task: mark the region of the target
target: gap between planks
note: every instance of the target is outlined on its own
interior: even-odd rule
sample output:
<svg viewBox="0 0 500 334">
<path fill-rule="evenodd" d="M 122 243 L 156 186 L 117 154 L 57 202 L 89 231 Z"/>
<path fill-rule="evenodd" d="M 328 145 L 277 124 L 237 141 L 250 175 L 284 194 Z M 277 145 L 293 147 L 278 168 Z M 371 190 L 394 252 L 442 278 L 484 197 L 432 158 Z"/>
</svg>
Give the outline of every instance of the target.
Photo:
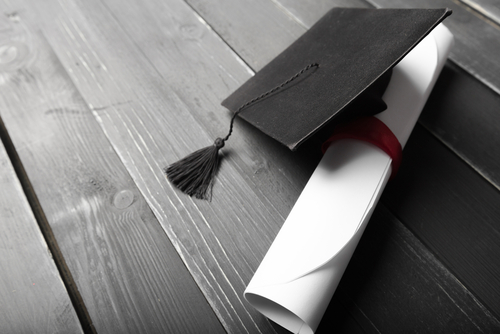
<svg viewBox="0 0 500 334">
<path fill-rule="evenodd" d="M 84 302 L 58 245 L 51 228 L 41 207 L 37 196 L 33 188 L 22 163 L 18 155 L 3 121 L 0 116 L 0 137 L 4 145 L 15 172 L 17 176 L 40 229 L 49 249 L 61 278 L 70 298 L 83 330 L 85 334 L 95 334 L 97 333 L 93 325 L 87 309 Z"/>
</svg>

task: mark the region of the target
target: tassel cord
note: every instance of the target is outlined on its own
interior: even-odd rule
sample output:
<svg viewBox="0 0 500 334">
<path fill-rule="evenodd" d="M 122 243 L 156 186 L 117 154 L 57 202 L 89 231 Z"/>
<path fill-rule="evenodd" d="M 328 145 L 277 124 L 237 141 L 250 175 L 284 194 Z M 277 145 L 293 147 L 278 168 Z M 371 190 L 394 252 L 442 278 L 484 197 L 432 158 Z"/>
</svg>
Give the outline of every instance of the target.
<svg viewBox="0 0 500 334">
<path fill-rule="evenodd" d="M 308 65 L 300 71 L 290 78 L 281 84 L 253 99 L 247 102 L 238 108 L 233 115 L 231 119 L 228 134 L 222 139 L 225 143 L 231 135 L 233 131 L 233 127 L 234 121 L 236 117 L 241 111 L 247 107 L 272 94 L 281 89 L 296 79 L 300 76 L 305 72 L 314 67 L 319 67 L 319 63 L 313 63 Z"/>
</svg>

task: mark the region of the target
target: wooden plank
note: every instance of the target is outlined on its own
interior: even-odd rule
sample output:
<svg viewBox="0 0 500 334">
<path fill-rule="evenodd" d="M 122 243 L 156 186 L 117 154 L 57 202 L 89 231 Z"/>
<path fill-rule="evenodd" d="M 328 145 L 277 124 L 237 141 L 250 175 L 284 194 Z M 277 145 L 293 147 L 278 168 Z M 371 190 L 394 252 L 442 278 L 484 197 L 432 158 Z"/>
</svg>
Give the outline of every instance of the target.
<svg viewBox="0 0 500 334">
<path fill-rule="evenodd" d="M 462 69 L 452 63 L 448 62 L 439 78 L 426 106 L 423 111 L 419 121 L 446 145 L 463 159 L 479 173 L 496 187 L 500 189 L 500 156 L 497 151 L 500 146 L 500 115 L 498 111 L 500 107 L 500 96 L 486 87 Z"/>
<path fill-rule="evenodd" d="M 225 42 L 233 47 L 238 52 L 238 56 L 242 58 L 252 69 L 257 70 L 266 64 L 274 58 L 274 54 L 266 52 L 262 54 L 256 54 L 261 49 L 273 44 L 273 50 L 283 50 L 303 33 L 303 28 L 298 24 L 293 16 L 283 15 L 282 9 L 269 3 L 269 0 L 254 0 L 251 5 L 254 9 L 254 16 L 247 15 L 246 6 L 233 6 L 229 0 L 224 3 L 227 7 L 219 3 L 215 6 L 207 1 L 187 1 L 198 13 L 202 17 L 211 17 L 225 15 L 238 19 L 232 20 L 233 25 L 226 25 L 224 20 L 212 20 L 210 23 L 216 31 L 224 37 Z M 256 25 L 255 21 L 262 22 L 266 22 L 273 21 L 273 29 L 269 30 L 267 25 Z M 250 26 L 254 29 L 244 29 Z M 257 44 L 261 48 L 254 48 Z"/>
<path fill-rule="evenodd" d="M 294 176 L 304 171 L 292 168 L 294 162 L 287 163 L 293 156 L 286 148 L 276 144 L 266 144 L 266 155 L 261 155 L 262 142 L 269 143 L 269 139 L 238 120 L 230 145 L 243 154 L 230 154 L 232 149 L 228 147 L 212 202 L 196 201 L 173 189 L 163 174 L 163 167 L 201 146 L 205 146 L 228 128 L 230 114 L 217 111 L 221 100 L 253 73 L 213 31 L 182 0 L 164 1 L 130 1 L 126 7 L 119 1 L 107 1 L 105 7 L 100 1 L 80 3 L 70 2 L 47 4 L 37 10 L 46 16 L 44 30 L 71 77 L 98 119 L 106 134 L 152 208 L 161 224 L 227 330 L 236 333 L 251 332 L 274 333 L 274 328 L 242 298 L 242 293 L 252 274 L 284 220 L 282 212 L 288 212 L 300 189 L 299 179 L 306 181 L 306 172 L 300 179 Z M 269 174 L 270 165 L 279 157 L 284 169 Z M 276 199 L 275 193 L 283 193 L 282 197 Z"/>
<path fill-rule="evenodd" d="M 242 300 L 241 293 L 294 202 L 314 165 L 317 155 L 305 162 L 308 153 L 302 152 L 293 155 L 241 122 L 237 122 L 236 136 L 231 138 L 232 152 L 223 164 L 213 203 L 191 200 L 170 187 L 162 174 L 161 167 L 197 148 L 209 144 L 227 124 L 229 117 L 223 112 L 205 110 L 217 110 L 220 101 L 253 73 L 247 68 L 207 25 L 206 21 L 196 15 L 180 1 L 129 2 L 127 7 L 121 2 L 109 1 L 105 3 L 88 1 L 46 4 L 38 10 L 46 19 L 44 28 L 52 45 L 105 131 L 108 138 L 131 174 L 178 251 L 229 332 L 274 332 L 274 328 Z"/>
<path fill-rule="evenodd" d="M 432 332 L 437 333 L 497 333 L 500 329 L 500 322 L 471 292 L 464 288 L 459 280 L 432 254 L 427 249 L 406 227 L 394 217 L 384 205 L 378 205 L 346 271 L 332 302 L 338 300 L 347 306 L 350 311 L 355 307 L 363 312 L 354 313 L 358 323 L 362 324 L 366 332 L 381 333 L 413 332 L 418 333 Z M 328 333 L 337 332 L 337 326 L 344 324 L 344 319 L 332 310 L 328 309 L 317 333 Z"/>
<path fill-rule="evenodd" d="M 392 212 L 422 240 L 475 296 L 480 300 L 498 317 L 500 313 L 500 249 L 498 241 L 500 234 L 499 218 L 500 214 L 500 192 L 468 166 L 459 162 L 456 156 L 420 127 L 416 127 L 405 149 L 402 167 L 394 182 L 388 186 L 382 198 Z"/>
<path fill-rule="evenodd" d="M 497 24 L 500 24 L 500 7 L 497 1 L 493 0 L 460 0 L 460 1 L 483 15 Z"/>
<path fill-rule="evenodd" d="M 325 0 L 321 1 L 311 0 L 304 0 L 300 1 L 294 0 L 280 0 L 276 2 L 284 11 L 289 13 L 306 28 L 311 27 L 316 22 L 329 10 L 334 7 L 346 7 L 363 8 L 372 7 L 364 0 Z M 202 0 L 188 0 L 189 2 L 194 1 L 201 4 Z"/>
<path fill-rule="evenodd" d="M 79 320 L 35 218 L 2 142 L 0 142 L 0 281 L 0 333 L 83 333 Z M 0 77 L 5 77 L 6 73 L 2 71 Z M 7 135 L 3 132 L 1 138 Z"/>
<path fill-rule="evenodd" d="M 16 48 L 22 43 L 27 51 L 25 60 L 13 58 L 18 67 L 14 71 L 2 76 L 2 89 L 0 93 L 0 112 L 25 170 L 85 304 L 96 331 L 104 333 L 153 333 L 166 332 L 177 333 L 224 332 L 223 328 L 189 273 L 118 157 L 113 150 L 88 106 L 82 98 L 41 33 L 36 33 L 38 14 L 32 7 L 17 2 L 15 9 L 4 3 L 3 10 L 19 11 L 12 21 L 16 29 L 24 34 L 16 40 Z M 77 66 L 87 66 L 83 59 Z"/>
</svg>

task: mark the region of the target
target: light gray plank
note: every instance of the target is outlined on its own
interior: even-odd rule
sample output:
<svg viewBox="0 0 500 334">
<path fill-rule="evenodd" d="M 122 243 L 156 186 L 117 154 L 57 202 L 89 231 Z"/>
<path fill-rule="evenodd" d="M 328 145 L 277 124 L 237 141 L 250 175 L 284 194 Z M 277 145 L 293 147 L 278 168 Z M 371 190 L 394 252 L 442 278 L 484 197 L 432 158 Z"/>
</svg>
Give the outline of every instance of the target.
<svg viewBox="0 0 500 334">
<path fill-rule="evenodd" d="M 297 180 L 307 180 L 307 174 L 295 168 L 290 151 L 274 143 L 266 144 L 266 154 L 262 157 L 260 147 L 271 140 L 239 121 L 226 153 L 212 202 L 196 201 L 173 189 L 164 176 L 162 168 L 197 148 L 211 144 L 215 137 L 226 133 L 230 117 L 219 106 L 219 102 L 253 73 L 213 31 L 182 1 L 130 1 L 125 7 L 121 1 L 107 1 L 104 7 L 100 1 L 68 2 L 40 7 L 40 13 L 54 19 L 46 20 L 44 28 L 52 45 L 116 150 L 199 285 L 227 330 L 232 333 L 251 332 L 274 332 L 274 328 L 243 299 L 242 293 L 252 274 L 274 237 L 298 194 L 301 185 Z M 277 158 L 282 164 L 280 168 L 271 167 Z M 304 177 L 294 177 L 302 172 Z"/>
<path fill-rule="evenodd" d="M 0 333 L 83 333 L 80 323 L 48 248 L 12 165 L 0 140 L 0 290 Z M 0 70 L 0 78 L 4 78 L 6 73 Z"/>
<path fill-rule="evenodd" d="M 209 145 L 214 138 L 224 133 L 229 117 L 217 104 L 252 73 L 201 19 L 195 15 L 180 1 L 158 2 L 129 2 L 126 7 L 119 1 L 93 2 L 66 2 L 65 4 L 40 9 L 48 17 L 54 17 L 44 27 L 52 44 L 116 150 L 200 286 L 229 332 L 267 332 L 273 329 L 241 299 L 241 293 L 296 198 L 315 162 L 299 163 L 302 152 L 293 156 L 241 122 L 225 151 L 228 155 L 223 165 L 212 203 L 193 201 L 170 187 L 161 171 L 162 167 L 201 146 Z M 280 50 L 264 45 L 257 61 L 262 64 Z M 262 24 L 256 12 L 255 22 Z"/>
<path fill-rule="evenodd" d="M 206 1 L 195 0 L 193 1 L 187 1 L 197 12 L 202 17 L 212 18 L 213 17 L 226 17 L 230 20 L 231 24 L 227 24 L 228 20 L 211 20 L 210 24 L 217 33 L 223 36 L 224 41 L 232 47 L 245 62 L 247 62 L 252 69 L 257 71 L 274 58 L 274 53 L 262 52 L 264 50 L 269 49 L 273 51 L 278 50 L 283 50 L 299 37 L 304 32 L 304 28 L 296 23 L 299 23 L 293 15 L 283 15 L 283 9 L 268 0 L 255 0 L 246 5 L 242 5 L 230 0 L 218 1 L 214 3 Z M 248 15 L 248 8 L 253 7 L 252 15 Z M 266 24 L 254 24 L 257 22 L 266 22 Z M 252 26 L 252 30 L 247 28 Z"/>
<path fill-rule="evenodd" d="M 0 113 L 25 170 L 74 280 L 96 331 L 100 333 L 195 333 L 206 332 L 223 333 L 224 329 L 201 293 L 128 173 L 106 138 L 88 105 L 83 100 L 42 34 L 36 32 L 40 15 L 31 4 L 18 1 L 14 7 L 6 2 L 1 6 L 11 13 L 12 24 L 19 33 L 14 45 L 20 49 L 22 43 L 28 52 L 25 59 L 12 58 L 16 68 L 2 76 L 2 89 L 0 93 Z M 86 61 L 83 53 L 72 65 L 84 68 L 95 65 Z M 104 87 L 98 82 L 93 82 L 94 88 L 99 92 Z M 70 15 L 65 16 L 70 27 L 74 22 Z M 48 20 L 62 13 L 50 12 Z"/>
<path fill-rule="evenodd" d="M 346 7 L 365 8 L 371 6 L 364 0 L 325 0 L 321 1 L 313 0 L 279 0 L 275 2 L 286 12 L 288 12 L 305 27 L 308 28 L 317 21 L 329 10 L 334 7 Z M 187 0 L 190 2 L 201 3 L 203 0 Z"/>
</svg>

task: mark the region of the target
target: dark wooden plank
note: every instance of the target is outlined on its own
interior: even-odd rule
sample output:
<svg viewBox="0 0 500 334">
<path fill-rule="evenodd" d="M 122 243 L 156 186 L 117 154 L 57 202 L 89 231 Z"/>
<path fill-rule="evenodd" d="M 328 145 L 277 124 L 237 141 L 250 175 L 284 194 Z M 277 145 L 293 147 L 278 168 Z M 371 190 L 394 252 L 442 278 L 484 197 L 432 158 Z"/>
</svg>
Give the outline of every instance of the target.
<svg viewBox="0 0 500 334">
<path fill-rule="evenodd" d="M 460 0 L 460 1 L 483 15 L 497 24 L 500 24 L 500 7 L 497 1 L 493 0 Z"/>
<path fill-rule="evenodd" d="M 1 141 L 0 143 L 0 294 L 0 333 L 83 333 L 82 328 L 67 292 L 54 262 L 12 165 Z M 6 73 L 1 71 L 0 76 L 4 77 Z"/>
<path fill-rule="evenodd" d="M 451 62 L 448 62 L 439 78 L 426 106 L 423 111 L 419 121 L 422 124 L 476 170 L 481 175 L 492 183 L 495 187 L 500 188 L 500 154 L 497 153 L 500 146 L 500 112 L 500 96 L 485 86 L 463 70 Z"/>
<path fill-rule="evenodd" d="M 460 281 L 448 271 L 406 227 L 393 216 L 385 206 L 379 205 L 374 213 L 333 298 L 332 303 L 339 302 L 344 304 L 368 333 L 480 333 L 495 333 L 500 331 L 500 322 L 477 299 L 471 292 L 464 288 Z M 343 324 L 345 320 L 333 310 L 328 309 L 319 328 L 317 333 L 326 333 L 337 332 L 337 326 Z M 353 313 L 352 308 L 359 308 L 363 312 Z"/>
<path fill-rule="evenodd" d="M 17 2 L 15 9 L 5 3 L 4 10 L 19 11 L 13 22 L 25 35 L 21 41 L 29 51 L 27 59 L 15 59 L 20 66 L 2 77 L 2 89 L 0 93 L 0 113 L 42 209 L 84 302 L 96 331 L 104 333 L 153 333 L 166 332 L 177 333 L 224 332 L 223 328 L 194 281 L 117 155 L 114 151 L 85 101 L 81 97 L 59 61 L 42 35 L 36 32 L 39 15 L 31 6 Z M 80 58 L 78 66 L 88 66 L 84 58 Z M 97 84 L 96 89 L 103 88 Z"/>
<path fill-rule="evenodd" d="M 500 312 L 500 246 L 498 242 L 500 235 L 500 192 L 468 166 L 460 162 L 456 156 L 421 127 L 416 127 L 406 147 L 401 170 L 393 182 L 388 186 L 381 200 L 419 237 L 430 250 L 437 254 L 439 258 L 480 301 L 498 317 Z"/>
</svg>

